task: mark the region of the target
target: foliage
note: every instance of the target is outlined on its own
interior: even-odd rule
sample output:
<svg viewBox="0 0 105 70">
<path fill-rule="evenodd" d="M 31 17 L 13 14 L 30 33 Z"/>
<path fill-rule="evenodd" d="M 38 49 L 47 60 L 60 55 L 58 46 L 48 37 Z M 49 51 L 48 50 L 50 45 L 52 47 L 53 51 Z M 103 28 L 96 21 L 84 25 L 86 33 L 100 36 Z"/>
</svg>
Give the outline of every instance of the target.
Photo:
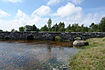
<svg viewBox="0 0 105 70">
<path fill-rule="evenodd" d="M 85 24 L 80 25 L 77 23 L 71 25 L 70 23 L 67 27 L 65 27 L 65 23 L 63 22 L 61 22 L 57 24 L 57 23 L 51 27 L 52 23 L 52 21 L 53 20 L 49 19 L 47 24 L 49 24 L 47 25 L 49 26 L 45 25 L 42 27 L 40 28 L 42 29 L 38 29 L 34 24 L 33 26 L 27 25 L 25 27 L 21 27 L 20 26 L 19 31 L 43 31 L 56 32 L 105 32 L 105 17 L 103 17 L 99 24 L 92 23 L 89 27 L 85 26 L 83 25 Z"/>
<path fill-rule="evenodd" d="M 0 32 L 3 32 L 3 30 L 0 30 Z"/>
<path fill-rule="evenodd" d="M 69 24 L 65 31 L 66 32 L 71 32 L 71 25 Z"/>
<path fill-rule="evenodd" d="M 40 29 L 40 31 L 48 31 L 48 28 L 46 24 L 45 26 Z"/>
<path fill-rule="evenodd" d="M 48 27 L 49 31 L 51 31 L 51 27 L 52 21 L 50 18 L 48 21 Z"/>
<path fill-rule="evenodd" d="M 99 24 L 99 28 L 100 32 L 105 32 L 105 17 L 103 18 L 102 18 L 101 22 Z"/>
<path fill-rule="evenodd" d="M 99 27 L 98 24 L 96 24 L 92 23 L 90 26 L 90 32 L 98 32 L 99 31 Z"/>
<path fill-rule="evenodd" d="M 24 28 L 24 31 L 32 31 L 33 29 L 34 28 L 30 25 L 26 25 Z"/>
<path fill-rule="evenodd" d="M 105 41 L 105 37 L 101 40 Z"/>
<path fill-rule="evenodd" d="M 31 26 L 32 25 L 27 25 L 23 27 L 19 27 L 19 31 L 21 32 L 28 31 L 39 31 L 39 30 L 35 25 Z"/>
<path fill-rule="evenodd" d="M 19 27 L 19 31 L 22 32 L 24 32 L 24 27 Z"/>
<path fill-rule="evenodd" d="M 11 32 L 19 32 L 17 30 L 13 29 L 12 28 Z"/>
<path fill-rule="evenodd" d="M 56 36 L 55 39 L 55 41 L 62 41 L 62 38 L 60 36 Z"/>
<path fill-rule="evenodd" d="M 52 32 L 57 32 L 58 31 L 58 27 L 57 22 L 51 29 Z"/>
<path fill-rule="evenodd" d="M 34 25 L 33 24 L 32 31 L 39 31 L 39 29 Z"/>
<path fill-rule="evenodd" d="M 58 26 L 58 32 L 65 32 L 65 26 L 64 22 L 62 23 L 61 21 Z"/>
</svg>

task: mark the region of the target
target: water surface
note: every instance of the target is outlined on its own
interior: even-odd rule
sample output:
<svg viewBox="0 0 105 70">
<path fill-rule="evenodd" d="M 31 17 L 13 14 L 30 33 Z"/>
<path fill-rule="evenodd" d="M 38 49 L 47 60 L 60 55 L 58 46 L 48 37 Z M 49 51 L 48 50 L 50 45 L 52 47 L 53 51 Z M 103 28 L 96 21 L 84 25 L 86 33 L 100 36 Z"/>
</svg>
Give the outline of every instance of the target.
<svg viewBox="0 0 105 70">
<path fill-rule="evenodd" d="M 72 56 L 79 51 L 77 50 L 79 49 L 67 47 L 54 46 L 51 46 L 47 44 L 36 44 L 36 42 L 17 42 L 19 41 L 15 42 L 5 41 L 0 41 L 0 70 L 53 70 L 54 68 L 58 68 L 60 70 L 65 66 L 67 67 L 67 64 L 69 60 L 71 57 Z"/>
</svg>

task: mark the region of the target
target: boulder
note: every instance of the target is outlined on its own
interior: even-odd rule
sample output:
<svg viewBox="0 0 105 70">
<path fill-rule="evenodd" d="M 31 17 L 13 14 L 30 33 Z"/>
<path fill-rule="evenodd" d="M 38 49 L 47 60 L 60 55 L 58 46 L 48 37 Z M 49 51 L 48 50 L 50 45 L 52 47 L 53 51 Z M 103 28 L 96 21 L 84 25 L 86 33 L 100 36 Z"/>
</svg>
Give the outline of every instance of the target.
<svg viewBox="0 0 105 70">
<path fill-rule="evenodd" d="M 73 42 L 73 46 L 78 47 L 85 46 L 89 45 L 89 43 L 83 40 L 76 40 Z"/>
</svg>

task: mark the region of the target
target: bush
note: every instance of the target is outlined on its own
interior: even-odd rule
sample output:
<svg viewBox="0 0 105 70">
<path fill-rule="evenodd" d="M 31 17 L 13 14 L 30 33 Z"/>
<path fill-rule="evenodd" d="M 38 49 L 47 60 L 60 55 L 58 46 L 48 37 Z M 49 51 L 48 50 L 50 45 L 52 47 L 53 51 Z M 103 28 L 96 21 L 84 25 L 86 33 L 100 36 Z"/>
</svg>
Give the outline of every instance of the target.
<svg viewBox="0 0 105 70">
<path fill-rule="evenodd" d="M 56 36 L 55 39 L 55 41 L 62 41 L 62 38 L 60 36 Z"/>
<path fill-rule="evenodd" d="M 105 37 L 101 39 L 103 40 L 104 41 L 105 41 Z"/>
</svg>

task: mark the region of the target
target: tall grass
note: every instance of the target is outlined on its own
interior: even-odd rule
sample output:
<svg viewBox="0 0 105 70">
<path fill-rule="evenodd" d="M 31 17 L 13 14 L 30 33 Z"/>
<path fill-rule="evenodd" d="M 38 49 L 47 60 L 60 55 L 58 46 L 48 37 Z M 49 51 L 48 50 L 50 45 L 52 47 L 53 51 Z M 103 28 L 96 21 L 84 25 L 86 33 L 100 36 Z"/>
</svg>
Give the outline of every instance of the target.
<svg viewBox="0 0 105 70">
<path fill-rule="evenodd" d="M 83 48 L 84 50 L 73 56 L 73 57 L 70 61 L 70 66 L 72 67 L 71 70 L 105 70 L 105 40 L 104 42 L 102 38 L 94 38 L 86 40 L 88 41 L 90 45 L 88 46 L 86 46 Z"/>
</svg>

